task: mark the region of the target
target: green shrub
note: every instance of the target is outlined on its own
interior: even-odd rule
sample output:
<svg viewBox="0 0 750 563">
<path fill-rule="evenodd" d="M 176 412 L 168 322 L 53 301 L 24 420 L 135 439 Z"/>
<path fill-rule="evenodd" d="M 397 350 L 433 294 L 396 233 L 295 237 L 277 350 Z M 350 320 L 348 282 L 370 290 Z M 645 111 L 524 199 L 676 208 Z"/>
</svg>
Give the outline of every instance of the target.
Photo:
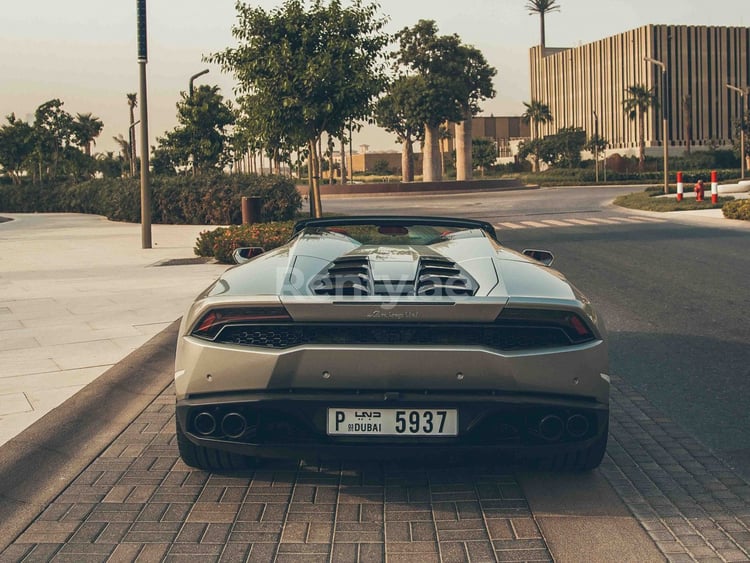
<svg viewBox="0 0 750 563">
<path fill-rule="evenodd" d="M 750 221 L 750 199 L 743 199 L 729 202 L 726 203 L 722 208 L 723 213 L 726 218 Z"/>
<path fill-rule="evenodd" d="M 258 196 L 262 198 L 261 218 L 265 221 L 282 221 L 294 218 L 301 205 L 301 197 L 292 181 L 283 177 L 248 175 L 204 175 L 200 176 L 153 177 L 151 181 L 152 195 L 152 222 L 172 224 L 241 224 L 241 197 L 246 196 Z M 114 221 L 140 222 L 140 184 L 137 178 L 92 180 L 72 185 L 47 184 L 0 185 L 0 210 L 8 212 L 72 212 L 104 215 Z"/>
<path fill-rule="evenodd" d="M 198 237 L 194 251 L 197 256 L 212 256 L 222 263 L 232 263 L 232 252 L 239 247 L 259 246 L 267 251 L 282 245 L 288 241 L 293 231 L 294 221 L 284 221 L 282 222 L 258 223 L 247 225 L 238 225 L 226 227 L 220 227 L 211 231 L 204 231 Z"/>
</svg>

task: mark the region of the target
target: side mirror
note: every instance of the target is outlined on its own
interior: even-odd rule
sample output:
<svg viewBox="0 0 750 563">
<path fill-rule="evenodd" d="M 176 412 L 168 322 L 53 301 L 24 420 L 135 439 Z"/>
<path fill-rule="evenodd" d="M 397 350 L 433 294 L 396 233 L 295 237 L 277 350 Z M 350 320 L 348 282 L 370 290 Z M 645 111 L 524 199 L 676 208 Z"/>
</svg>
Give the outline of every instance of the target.
<svg viewBox="0 0 750 563">
<path fill-rule="evenodd" d="M 234 250 L 232 254 L 232 258 L 236 264 L 243 264 L 247 262 L 256 256 L 264 253 L 264 249 L 260 247 L 241 247 Z"/>
<path fill-rule="evenodd" d="M 550 252 L 546 250 L 530 249 L 524 249 L 522 253 L 526 256 L 535 260 L 541 263 L 546 266 L 551 266 L 554 260 L 554 255 Z"/>
</svg>

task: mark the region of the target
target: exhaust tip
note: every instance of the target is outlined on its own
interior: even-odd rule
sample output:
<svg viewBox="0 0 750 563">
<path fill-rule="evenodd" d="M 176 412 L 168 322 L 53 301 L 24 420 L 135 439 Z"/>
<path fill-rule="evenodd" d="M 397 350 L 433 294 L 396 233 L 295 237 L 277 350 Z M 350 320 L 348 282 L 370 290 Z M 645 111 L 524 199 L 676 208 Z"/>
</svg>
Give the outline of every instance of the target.
<svg viewBox="0 0 750 563">
<path fill-rule="evenodd" d="M 216 421 L 213 415 L 207 412 L 201 412 L 196 415 L 193 421 L 193 426 L 198 433 L 205 436 L 212 434 L 216 429 Z"/>
<path fill-rule="evenodd" d="M 556 441 L 562 438 L 565 428 L 563 421 L 558 415 L 546 415 L 539 423 L 538 431 L 542 438 L 549 441 Z"/>
<path fill-rule="evenodd" d="M 221 430 L 227 437 L 236 439 L 242 436 L 245 432 L 247 428 L 247 422 L 242 414 L 235 412 L 230 412 L 223 417 L 221 424 Z"/>
<path fill-rule="evenodd" d="M 580 414 L 576 414 L 569 417 L 566 422 L 566 430 L 569 436 L 573 438 L 580 438 L 587 434 L 589 430 L 589 422 L 587 418 Z"/>
</svg>

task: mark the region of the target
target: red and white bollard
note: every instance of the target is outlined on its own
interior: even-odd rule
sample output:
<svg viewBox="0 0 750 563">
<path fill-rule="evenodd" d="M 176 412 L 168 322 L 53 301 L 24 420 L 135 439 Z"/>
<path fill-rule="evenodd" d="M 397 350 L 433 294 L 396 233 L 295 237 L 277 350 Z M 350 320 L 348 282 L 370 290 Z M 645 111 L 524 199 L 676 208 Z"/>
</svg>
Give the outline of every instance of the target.
<svg viewBox="0 0 750 563">
<path fill-rule="evenodd" d="M 713 170 L 711 173 L 711 200 L 714 205 L 718 202 L 718 190 L 717 171 Z"/>
<path fill-rule="evenodd" d="M 679 202 L 683 200 L 684 187 L 683 180 L 683 173 L 680 171 L 681 172 L 677 172 L 677 201 Z"/>
</svg>

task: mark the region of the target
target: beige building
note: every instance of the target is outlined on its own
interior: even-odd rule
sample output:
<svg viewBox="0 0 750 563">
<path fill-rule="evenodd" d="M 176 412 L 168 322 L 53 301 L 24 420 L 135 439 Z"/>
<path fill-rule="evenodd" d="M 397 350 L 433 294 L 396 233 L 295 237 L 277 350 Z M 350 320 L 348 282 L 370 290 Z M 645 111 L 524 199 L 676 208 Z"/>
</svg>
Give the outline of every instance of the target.
<svg viewBox="0 0 750 563">
<path fill-rule="evenodd" d="M 480 116 L 472 118 L 473 138 L 490 138 L 497 144 L 500 158 L 512 157 L 517 151 L 517 140 L 529 138 L 529 125 L 523 122 L 520 116 Z M 367 145 L 362 145 L 359 152 L 353 155 L 349 167 L 356 172 L 372 171 L 379 161 L 385 161 L 389 169 L 395 174 L 401 174 L 401 153 L 395 151 L 383 152 L 367 151 Z M 447 156 L 455 152 L 455 124 L 449 123 L 448 128 L 449 137 L 441 141 L 441 147 L 443 154 Z M 422 175 L 422 154 L 419 150 L 419 144 L 415 142 L 414 165 L 415 175 Z"/>
<path fill-rule="evenodd" d="M 561 127 L 582 127 L 589 136 L 594 134 L 597 114 L 599 135 L 609 141 L 611 149 L 636 150 L 638 145 L 637 120 L 630 120 L 622 108 L 628 86 L 641 84 L 654 89 L 659 100 L 667 99 L 668 123 L 668 141 L 671 147 L 684 147 L 688 138 L 687 125 L 692 124 L 691 146 L 730 145 L 734 134 L 734 121 L 741 116 L 742 96 L 727 88 L 727 83 L 745 90 L 750 83 L 750 27 L 648 25 L 627 32 L 573 48 L 557 49 L 534 47 L 530 49 L 531 99 L 541 101 L 549 106 L 554 122 L 539 128 L 541 135 L 553 134 Z M 651 108 L 646 115 L 645 138 L 647 147 L 662 147 L 662 111 Z M 659 65 L 646 61 L 647 57 L 665 64 L 666 89 L 662 85 L 662 70 Z"/>
<path fill-rule="evenodd" d="M 494 140 L 498 148 L 499 158 L 505 158 L 513 156 L 512 147 L 512 142 L 530 137 L 529 124 L 524 123 L 520 116 L 477 116 L 472 119 L 472 135 L 473 139 L 482 138 Z M 455 135 L 455 124 L 451 123 L 449 127 L 449 136 L 444 146 L 444 152 L 452 152 L 456 149 L 454 143 Z"/>
</svg>

